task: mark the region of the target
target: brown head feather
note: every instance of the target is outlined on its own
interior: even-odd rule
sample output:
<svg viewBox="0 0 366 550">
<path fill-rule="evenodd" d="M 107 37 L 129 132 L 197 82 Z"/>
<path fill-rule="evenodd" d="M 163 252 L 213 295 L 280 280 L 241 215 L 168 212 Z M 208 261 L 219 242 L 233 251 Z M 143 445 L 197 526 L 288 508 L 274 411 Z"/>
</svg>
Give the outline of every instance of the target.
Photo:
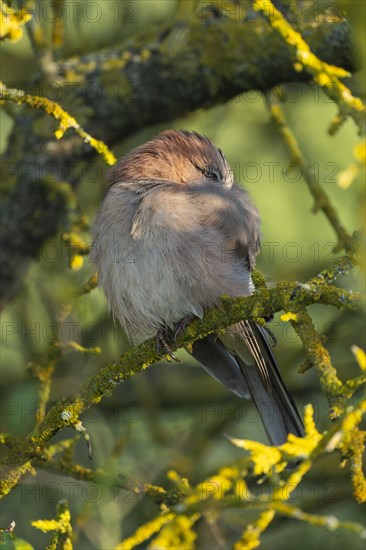
<svg viewBox="0 0 366 550">
<path fill-rule="evenodd" d="M 154 179 L 175 182 L 181 184 L 197 183 L 210 180 L 222 183 L 225 187 L 231 187 L 233 182 L 232 173 L 225 157 L 220 149 L 216 148 L 208 138 L 195 132 L 182 130 L 178 131 L 166 130 L 150 141 L 136 148 L 124 156 L 115 167 L 109 171 L 109 185 L 119 182 L 132 182 L 142 180 L 150 180 Z"/>
</svg>

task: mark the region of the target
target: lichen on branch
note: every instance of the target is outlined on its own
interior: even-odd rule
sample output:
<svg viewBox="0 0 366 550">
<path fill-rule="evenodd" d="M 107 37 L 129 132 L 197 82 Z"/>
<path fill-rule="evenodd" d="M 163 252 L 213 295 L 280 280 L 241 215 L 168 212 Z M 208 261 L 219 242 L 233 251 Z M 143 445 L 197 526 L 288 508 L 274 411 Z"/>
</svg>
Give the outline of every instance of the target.
<svg viewBox="0 0 366 550">
<path fill-rule="evenodd" d="M 340 67 L 326 63 L 313 53 L 309 45 L 302 37 L 300 32 L 296 31 L 273 4 L 270 0 L 253 0 L 253 9 L 260 12 L 266 17 L 272 28 L 278 32 L 286 42 L 290 49 L 295 50 L 295 59 L 294 68 L 301 73 L 304 70 L 311 74 L 315 83 L 322 87 L 331 100 L 337 103 L 339 108 L 339 114 L 334 120 L 330 129 L 330 133 L 335 133 L 344 120 L 346 116 L 349 116 L 355 121 L 359 128 L 360 134 L 365 134 L 366 109 L 360 98 L 353 96 L 349 88 L 342 83 L 340 79 L 351 76 L 351 73 Z"/>
<path fill-rule="evenodd" d="M 117 384 L 127 379 L 157 362 L 161 357 L 156 348 L 155 337 L 126 353 L 118 360 L 104 367 L 69 398 L 65 398 L 52 407 L 43 420 L 39 423 L 25 441 L 13 447 L 3 462 L 5 467 L 2 478 L 1 496 L 7 494 L 20 478 L 25 464 L 40 457 L 55 433 L 68 426 L 78 428 L 80 415 L 93 405 L 99 403 L 101 399 L 110 395 Z M 206 312 L 203 321 L 194 320 L 177 340 L 176 348 L 185 347 L 190 348 L 195 340 L 245 319 L 263 320 L 280 311 L 301 312 L 301 317 L 296 322 L 296 327 L 306 345 L 309 331 L 307 328 L 308 318 L 303 309 L 312 304 L 331 305 L 338 308 L 356 310 L 362 308 L 362 297 L 357 293 L 347 291 L 331 285 L 317 285 L 308 283 L 301 285 L 295 282 L 281 282 L 274 288 L 259 287 L 250 297 L 240 298 L 222 297 L 222 307 Z M 338 379 L 333 367 L 323 363 L 323 356 L 309 351 L 309 357 L 320 373 L 322 385 L 332 403 L 336 401 L 340 411 L 345 396 L 349 396 L 356 390 L 342 384 Z M 334 374 L 328 380 L 329 372 Z"/>
<path fill-rule="evenodd" d="M 59 127 L 55 133 L 55 138 L 60 139 L 63 137 L 66 130 L 70 128 L 74 129 L 79 136 L 99 153 L 102 155 L 107 164 L 112 165 L 116 163 L 116 159 L 114 155 L 103 141 L 98 140 L 94 138 L 82 128 L 75 118 L 67 112 L 57 103 L 45 97 L 36 96 L 26 93 L 22 90 L 7 87 L 4 83 L 0 82 L 0 102 L 9 101 L 19 104 L 25 104 L 35 109 L 43 110 L 47 114 L 53 116 L 59 123 Z"/>
</svg>

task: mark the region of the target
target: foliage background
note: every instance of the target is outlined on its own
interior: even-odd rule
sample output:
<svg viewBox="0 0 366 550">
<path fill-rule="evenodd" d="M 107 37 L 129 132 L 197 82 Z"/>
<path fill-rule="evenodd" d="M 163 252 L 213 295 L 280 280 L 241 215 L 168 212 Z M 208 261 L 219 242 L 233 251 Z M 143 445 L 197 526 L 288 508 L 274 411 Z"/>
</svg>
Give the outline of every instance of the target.
<svg viewBox="0 0 366 550">
<path fill-rule="evenodd" d="M 195 484 L 242 455 L 243 451 L 232 446 L 223 434 L 266 442 L 261 424 L 251 404 L 242 402 L 200 369 L 184 351 L 178 351 L 183 364 L 173 365 L 161 362 L 118 386 L 113 394 L 83 416 L 83 422 L 90 434 L 94 449 L 92 466 L 125 475 L 131 480 L 130 490 L 109 490 L 106 486 L 77 481 L 39 470 L 35 478 L 28 474 L 13 493 L 2 502 L 2 526 L 16 520 L 16 535 L 32 542 L 35 548 L 45 548 L 49 537 L 30 526 L 33 519 L 54 517 L 55 505 L 61 497 L 68 498 L 77 537 L 75 549 L 110 548 L 156 514 L 156 505 L 132 491 L 145 482 L 167 486 L 166 472 L 172 468 Z M 205 134 L 224 151 L 240 183 L 246 186 L 261 212 L 263 223 L 263 245 L 258 267 L 269 281 L 291 280 L 304 281 L 320 272 L 333 258 L 334 232 L 321 214 L 311 213 L 312 200 L 302 179 L 292 172 L 284 173 L 289 158 L 271 125 L 262 95 L 254 92 L 241 95 L 210 110 L 201 110 L 181 119 L 144 129 L 123 141 L 113 150 L 118 157 L 166 127 L 192 129 Z M 68 251 L 58 236 L 43 251 L 26 276 L 21 291 L 2 314 L 2 430 L 23 438 L 32 429 L 38 393 L 38 383 L 27 370 L 27 363 L 44 357 L 59 319 L 58 299 L 70 285 L 79 286 L 95 271 L 89 261 L 77 272 L 68 269 Z M 352 161 L 352 152 L 359 139 L 353 122 L 348 120 L 335 137 L 327 136 L 329 121 L 335 113 L 335 106 L 321 91 L 297 84 L 285 87 L 289 99 L 283 107 L 293 130 L 314 169 L 319 171 L 320 181 L 336 206 L 347 229 L 352 233 L 364 213 L 364 187 L 361 173 L 347 190 L 339 185 L 340 175 Z M 105 300 L 100 291 L 95 290 L 77 300 L 72 315 L 73 339 L 87 347 L 100 346 L 103 352 L 98 355 L 73 353 L 65 355 L 58 365 L 53 379 L 51 402 L 55 402 L 127 348 L 124 335 L 108 316 Z M 189 1 L 161 0 L 128 2 L 138 9 L 133 22 L 112 19 L 117 2 L 100 0 L 102 19 L 92 23 L 83 17 L 83 0 L 77 3 L 76 16 L 66 20 L 64 56 L 79 55 L 123 40 L 156 23 L 161 25 L 176 16 L 177 11 L 189 14 Z M 347 467 L 340 471 L 337 457 L 322 457 L 290 500 L 311 513 L 330 514 L 346 520 L 363 521 L 360 507 L 354 502 Z M 278 341 L 276 355 L 284 377 L 300 408 L 308 402 L 314 405 L 317 426 L 320 431 L 329 427 L 328 406 L 313 370 L 299 376 L 297 369 L 304 359 L 301 344 L 289 324 L 281 322 L 277 315 L 271 327 Z M 353 344 L 364 348 L 362 325 L 363 319 L 352 313 L 322 306 L 309 308 L 319 332 L 328 334 L 328 348 L 342 380 L 358 375 L 358 368 L 350 351 Z M 364 542 L 346 531 L 330 531 L 284 518 L 271 525 L 262 537 L 262 549 L 292 549 L 295 541 L 298 548 L 364 548 Z M 239 537 L 244 525 L 254 518 L 253 511 L 227 510 L 217 521 L 214 517 L 198 524 L 199 548 L 227 548 Z M 15 87 L 29 90 L 36 68 L 28 39 L 25 33 L 23 39 L 15 44 L 3 44 L 1 55 L 1 79 Z M 77 191 L 81 212 L 92 220 L 105 190 L 103 177 L 106 170 L 104 162 L 94 161 L 98 178 L 86 177 Z M 352 24 L 359 67 L 363 66 L 364 38 L 361 23 L 365 5 L 361 2 L 341 2 Z M 342 277 L 338 283 L 345 288 L 362 290 L 362 274 L 355 269 L 348 277 Z M 5 149 L 12 122 L 6 113 L 1 112 L 1 150 Z M 364 74 L 361 69 L 351 80 L 350 86 L 357 96 L 364 97 Z M 76 461 L 90 467 L 84 441 L 79 441 L 76 451 Z M 64 326 L 63 341 L 69 339 Z M 54 260 L 55 249 L 60 257 Z"/>
</svg>

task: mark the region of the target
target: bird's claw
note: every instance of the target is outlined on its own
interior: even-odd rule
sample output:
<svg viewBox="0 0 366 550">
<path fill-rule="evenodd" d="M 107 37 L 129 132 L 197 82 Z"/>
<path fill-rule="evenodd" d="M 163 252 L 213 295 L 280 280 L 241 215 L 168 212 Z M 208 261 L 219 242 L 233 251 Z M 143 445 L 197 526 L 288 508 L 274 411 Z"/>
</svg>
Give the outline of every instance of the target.
<svg viewBox="0 0 366 550">
<path fill-rule="evenodd" d="M 174 332 L 174 339 L 175 343 L 177 343 L 177 339 L 185 330 L 190 323 L 195 319 L 195 315 L 191 314 L 188 314 L 176 324 Z"/>
<path fill-rule="evenodd" d="M 165 326 L 160 328 L 156 336 L 156 350 L 159 354 L 166 353 L 172 359 L 177 362 L 181 361 L 175 356 L 173 352 L 172 339 L 172 331 L 167 327 Z"/>
<path fill-rule="evenodd" d="M 290 297 L 290 301 L 294 300 L 295 299 L 299 296 L 298 295 L 305 286 L 304 284 L 298 283 L 297 284 L 293 290 Z"/>
</svg>

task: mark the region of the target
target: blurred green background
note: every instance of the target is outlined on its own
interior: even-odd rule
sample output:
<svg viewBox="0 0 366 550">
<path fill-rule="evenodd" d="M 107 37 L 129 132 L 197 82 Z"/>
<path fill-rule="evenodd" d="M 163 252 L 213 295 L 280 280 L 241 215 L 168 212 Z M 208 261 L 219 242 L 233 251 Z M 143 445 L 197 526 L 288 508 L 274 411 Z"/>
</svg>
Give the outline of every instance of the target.
<svg viewBox="0 0 366 550">
<path fill-rule="evenodd" d="M 76 549 L 108 549 L 156 514 L 156 505 L 134 493 L 133 489 L 144 483 L 170 485 L 165 473 L 172 468 L 195 484 L 242 455 L 242 451 L 232 446 L 223 434 L 267 442 L 254 406 L 238 399 L 206 374 L 184 351 L 180 351 L 181 365 L 163 363 L 151 367 L 118 387 L 112 395 L 82 417 L 90 433 L 94 450 L 93 467 L 115 472 L 131 479 L 131 491 L 125 491 L 77 481 L 40 470 L 35 478 L 29 475 L 1 505 L 3 527 L 15 519 L 17 535 L 33 543 L 35 548 L 44 548 L 50 538 L 31 527 L 30 520 L 54 517 L 56 503 L 61 498 L 69 498 L 77 538 Z M 303 180 L 288 164 L 289 160 L 282 144 L 271 126 L 264 102 L 258 92 L 242 95 L 211 110 L 202 110 L 168 124 L 146 128 L 114 147 L 115 156 L 120 156 L 165 128 L 185 128 L 204 133 L 225 152 L 239 183 L 245 185 L 258 207 L 262 217 L 263 244 L 258 266 L 271 284 L 284 279 L 304 281 L 326 267 L 333 258 L 334 233 L 322 214 L 313 214 L 311 197 Z M 77 300 L 67 325 L 59 322 L 59 297 L 67 287 L 79 287 L 95 271 L 89 261 L 77 272 L 68 270 L 68 250 L 56 236 L 44 249 L 27 274 L 20 293 L 2 314 L 2 430 L 23 438 L 33 427 L 38 385 L 27 369 L 27 362 L 42 360 L 55 333 L 64 341 L 71 338 L 85 346 L 102 346 L 102 355 L 67 354 L 59 363 L 53 379 L 51 403 L 65 396 L 104 365 L 120 355 L 127 347 L 125 336 L 108 315 L 105 299 L 99 289 Z M 284 108 L 292 128 L 320 181 L 339 211 L 343 223 L 350 232 L 359 228 L 364 211 L 364 182 L 361 173 L 347 190 L 338 185 L 339 175 L 354 160 L 352 152 L 359 139 L 354 123 L 348 120 L 334 138 L 327 135 L 327 127 L 337 108 L 320 91 L 305 86 L 291 85 L 286 88 L 289 99 Z M 74 5 L 73 16 L 66 19 L 65 56 L 84 53 L 127 39 L 153 24 L 162 24 L 181 14 L 189 14 L 190 2 L 167 0 L 110 1 L 88 2 L 66 2 Z M 341 470 L 335 457 L 321 459 L 293 496 L 292 502 L 311 512 L 336 516 L 342 519 L 362 521 L 361 508 L 353 501 L 348 466 Z M 304 359 L 300 343 L 289 325 L 276 318 L 271 326 L 278 342 L 275 352 L 284 377 L 299 406 L 313 402 L 318 429 L 326 429 L 329 424 L 327 402 L 320 392 L 318 379 L 312 370 L 300 376 L 297 371 Z M 330 353 L 341 378 L 355 377 L 359 373 L 349 347 L 354 344 L 363 347 L 364 318 L 318 305 L 310 310 L 319 332 L 327 334 Z M 273 522 L 262 538 L 262 549 L 319 549 L 364 548 L 364 543 L 349 533 L 327 531 L 284 518 Z M 231 509 L 217 520 L 209 518 L 199 523 L 198 548 L 230 548 L 254 513 Z M 3 45 L 1 55 L 1 78 L 9 85 L 30 89 L 36 67 L 26 33 L 20 43 Z M 77 191 L 81 211 L 92 220 L 105 190 L 104 175 L 106 168 L 100 160 L 100 177 L 96 182 L 85 179 Z M 360 66 L 363 62 L 362 2 L 340 2 L 352 22 Z M 363 290 L 363 274 L 356 270 L 338 281 L 345 288 Z M 1 117 L 1 150 L 5 150 L 12 121 L 3 111 Z M 84 441 L 79 441 L 76 451 L 77 461 L 90 467 Z M 364 94 L 362 71 L 351 80 L 351 86 L 359 96 Z M 94 22 L 91 4 L 97 5 L 103 17 Z M 115 18 L 117 9 L 128 15 L 125 19 Z M 74 435 L 66 430 L 55 439 Z"/>
</svg>

